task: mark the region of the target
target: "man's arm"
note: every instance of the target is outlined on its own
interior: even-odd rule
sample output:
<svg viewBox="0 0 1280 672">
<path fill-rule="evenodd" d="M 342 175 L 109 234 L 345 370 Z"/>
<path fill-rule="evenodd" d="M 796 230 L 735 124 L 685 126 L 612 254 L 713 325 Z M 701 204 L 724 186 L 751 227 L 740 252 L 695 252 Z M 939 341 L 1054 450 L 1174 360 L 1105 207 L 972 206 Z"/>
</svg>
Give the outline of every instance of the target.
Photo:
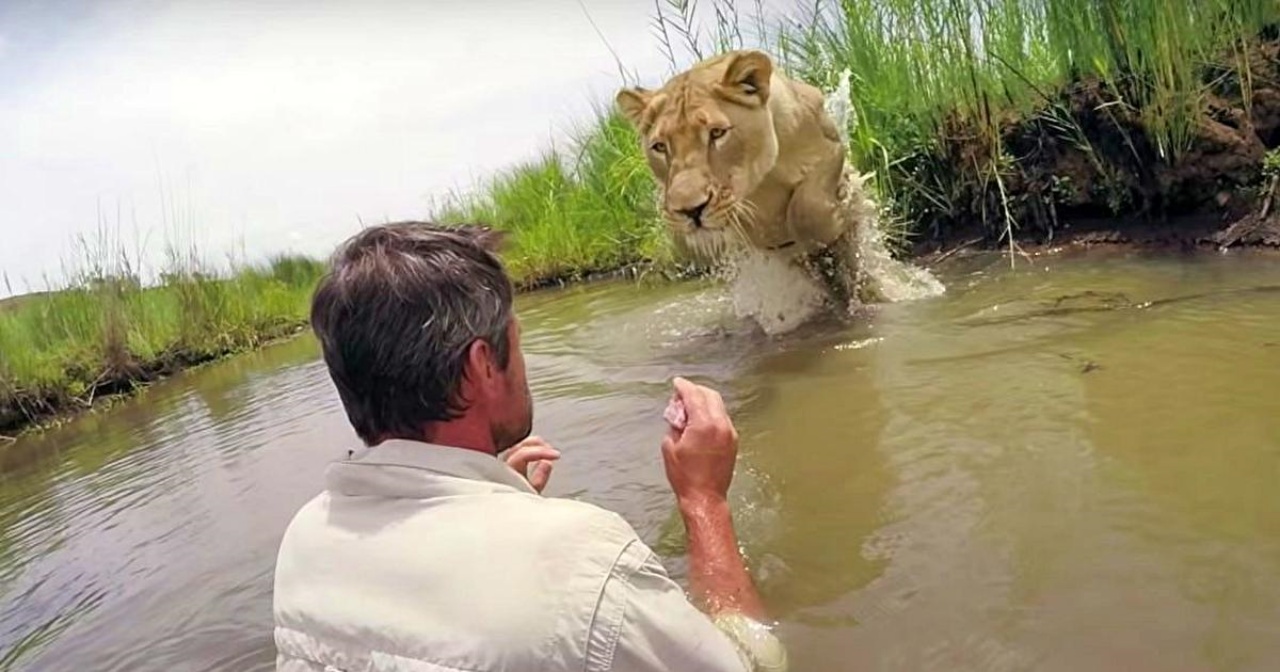
<svg viewBox="0 0 1280 672">
<path fill-rule="evenodd" d="M 767 616 L 738 548 L 737 540 L 727 500 L 723 498 L 692 499 L 679 500 L 679 509 L 685 525 L 688 542 L 690 591 L 705 612 L 714 617 L 729 612 L 736 612 L 757 621 L 764 621 Z"/>
<path fill-rule="evenodd" d="M 685 422 L 672 425 L 662 443 L 664 466 L 685 525 L 688 542 L 690 591 L 703 610 L 759 665 L 771 669 L 784 669 L 785 653 L 774 637 L 763 625 L 767 615 L 739 551 L 727 498 L 736 460 L 738 436 L 719 393 L 677 377 L 674 382 L 676 398 L 684 408 Z"/>
<path fill-rule="evenodd" d="M 677 377 L 674 381 L 676 400 L 683 405 L 685 417 L 684 425 L 672 424 L 662 444 L 664 466 L 686 528 L 689 550 L 691 592 L 709 614 L 715 616 L 727 611 L 737 612 L 756 620 L 765 619 L 764 609 L 739 552 L 727 498 L 736 460 L 738 436 L 718 392 Z"/>
</svg>

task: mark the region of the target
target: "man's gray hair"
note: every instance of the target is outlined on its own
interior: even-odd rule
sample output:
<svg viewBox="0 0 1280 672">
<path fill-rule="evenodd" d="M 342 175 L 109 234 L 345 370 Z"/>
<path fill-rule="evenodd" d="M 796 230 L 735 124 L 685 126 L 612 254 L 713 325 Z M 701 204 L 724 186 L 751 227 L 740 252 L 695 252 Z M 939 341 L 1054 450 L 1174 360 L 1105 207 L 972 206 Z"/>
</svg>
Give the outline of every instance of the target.
<svg viewBox="0 0 1280 672">
<path fill-rule="evenodd" d="M 501 369 L 508 367 L 510 354 L 507 330 L 512 318 L 513 287 L 495 253 L 501 238 L 493 231 L 477 225 L 445 226 L 427 222 L 406 221 L 367 228 L 343 243 L 331 258 L 329 271 L 319 284 L 312 299 L 311 325 L 321 344 L 324 358 L 350 421 L 359 437 L 369 446 L 390 438 L 421 439 L 427 423 L 454 419 L 466 409 L 459 392 L 469 348 L 479 338 L 491 345 Z"/>
</svg>

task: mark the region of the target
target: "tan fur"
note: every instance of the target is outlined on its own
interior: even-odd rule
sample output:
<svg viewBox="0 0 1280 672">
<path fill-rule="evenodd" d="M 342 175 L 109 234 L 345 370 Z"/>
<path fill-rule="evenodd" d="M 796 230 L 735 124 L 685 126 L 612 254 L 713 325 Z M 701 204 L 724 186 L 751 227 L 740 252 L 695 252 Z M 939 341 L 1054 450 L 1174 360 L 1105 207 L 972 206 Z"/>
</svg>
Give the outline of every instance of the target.
<svg viewBox="0 0 1280 672">
<path fill-rule="evenodd" d="M 823 94 L 815 87 L 780 75 L 767 54 L 754 50 L 729 52 L 695 64 L 654 91 L 638 88 L 622 89 L 615 103 L 641 134 L 649 166 L 661 186 L 663 216 L 672 230 L 694 249 L 717 249 L 736 238 L 762 250 L 783 249 L 801 256 L 827 247 L 846 231 L 838 211 L 846 148 L 823 106 Z"/>
</svg>

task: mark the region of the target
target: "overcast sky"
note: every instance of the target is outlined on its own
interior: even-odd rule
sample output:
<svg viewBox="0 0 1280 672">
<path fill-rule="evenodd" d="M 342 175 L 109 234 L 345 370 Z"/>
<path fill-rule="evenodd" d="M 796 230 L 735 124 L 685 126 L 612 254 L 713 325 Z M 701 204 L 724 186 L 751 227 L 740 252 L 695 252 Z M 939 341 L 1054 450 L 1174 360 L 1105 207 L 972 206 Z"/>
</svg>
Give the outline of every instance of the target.
<svg viewBox="0 0 1280 672">
<path fill-rule="evenodd" d="M 284 250 L 322 255 L 364 223 L 426 216 L 433 196 L 473 184 L 495 170 L 533 156 L 576 122 L 589 118 L 592 103 L 610 102 L 620 81 L 611 46 L 628 70 L 653 85 L 667 72 L 667 61 L 650 29 L 654 4 L 644 0 L 368 0 L 357 2 L 283 0 L 226 2 L 3 0 L 0 4 L 0 264 L 16 293 L 43 288 L 45 274 L 57 275 L 63 261 L 73 259 L 77 234 L 93 235 L 100 221 L 158 264 L 166 240 L 196 244 L 212 258 L 242 250 L 252 257 Z"/>
</svg>

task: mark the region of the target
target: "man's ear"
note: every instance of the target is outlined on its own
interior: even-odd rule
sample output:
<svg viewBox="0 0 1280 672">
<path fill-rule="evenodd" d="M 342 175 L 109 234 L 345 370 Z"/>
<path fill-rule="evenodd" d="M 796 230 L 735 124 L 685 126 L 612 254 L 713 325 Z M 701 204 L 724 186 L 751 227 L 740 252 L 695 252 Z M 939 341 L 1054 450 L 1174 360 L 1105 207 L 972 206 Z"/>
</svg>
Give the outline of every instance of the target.
<svg viewBox="0 0 1280 672">
<path fill-rule="evenodd" d="M 468 400 L 473 402 L 476 393 L 486 389 L 498 375 L 498 369 L 494 349 L 484 338 L 475 338 L 468 347 L 463 365 L 461 388 L 473 391 Z"/>
<path fill-rule="evenodd" d="M 735 102 L 750 106 L 763 106 L 769 99 L 771 78 L 773 71 L 773 63 L 768 55 L 758 50 L 749 50 L 736 53 L 728 64 L 720 85 L 720 93 Z"/>
<path fill-rule="evenodd" d="M 653 98 L 653 92 L 640 87 L 624 88 L 617 93 L 615 100 L 617 106 L 627 120 L 638 129 L 642 127 L 645 110 Z"/>
</svg>

